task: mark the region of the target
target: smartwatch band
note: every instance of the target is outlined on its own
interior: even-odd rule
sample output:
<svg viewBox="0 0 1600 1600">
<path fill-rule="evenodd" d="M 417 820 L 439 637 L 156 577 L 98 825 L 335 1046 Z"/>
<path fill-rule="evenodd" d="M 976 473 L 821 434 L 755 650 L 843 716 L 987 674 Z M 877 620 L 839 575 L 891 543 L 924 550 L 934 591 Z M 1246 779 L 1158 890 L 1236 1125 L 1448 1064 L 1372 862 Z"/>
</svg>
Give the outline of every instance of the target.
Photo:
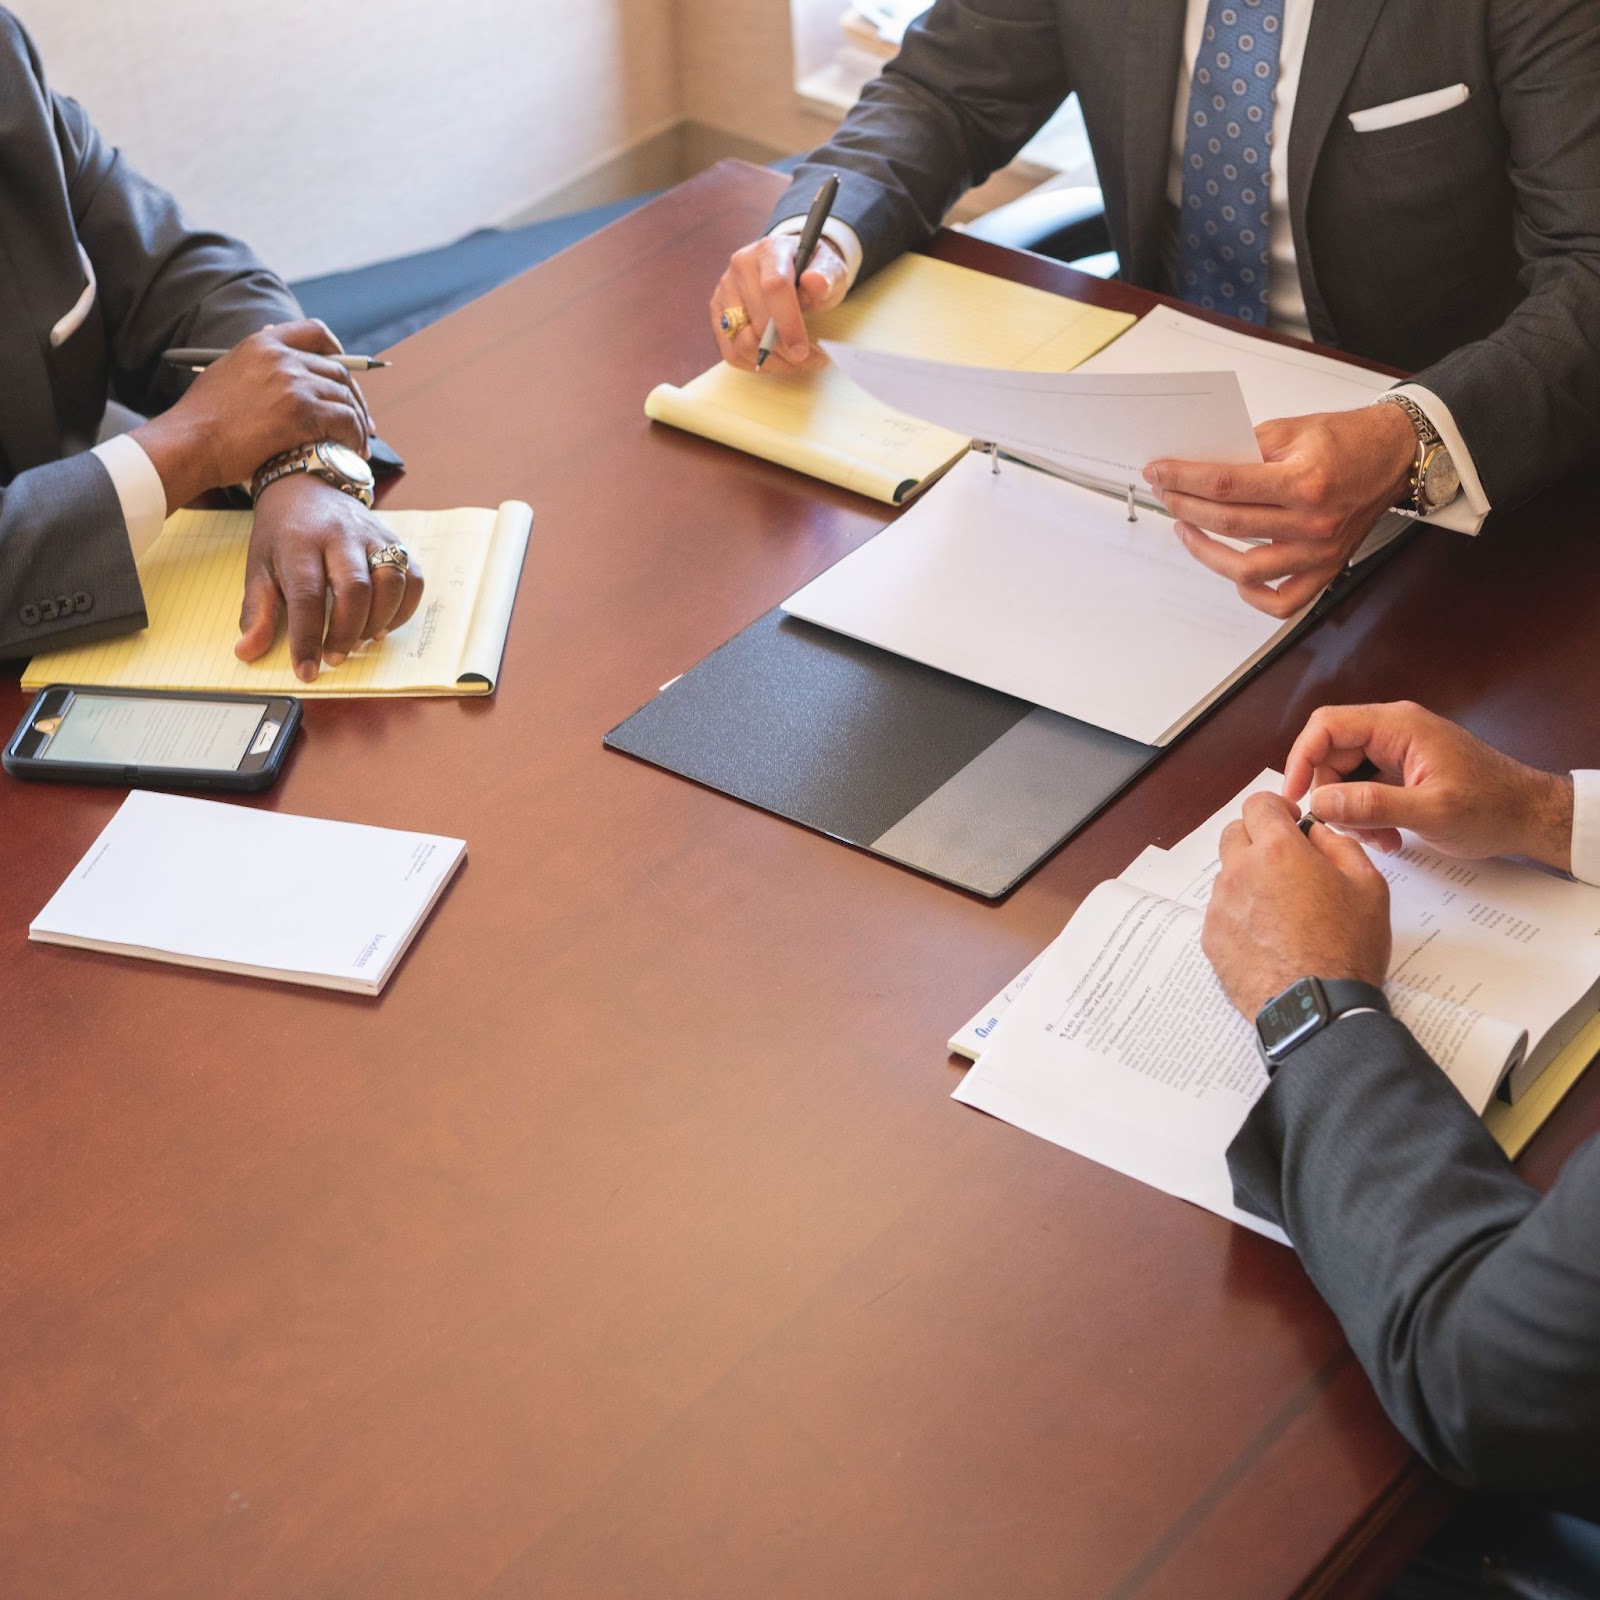
<svg viewBox="0 0 1600 1600">
<path fill-rule="evenodd" d="M 1263 1007 L 1256 1019 L 1257 1040 L 1269 1078 L 1294 1049 L 1344 1016 L 1366 1013 L 1392 1014 L 1382 989 L 1359 980 L 1307 977 L 1290 986 Z"/>
</svg>

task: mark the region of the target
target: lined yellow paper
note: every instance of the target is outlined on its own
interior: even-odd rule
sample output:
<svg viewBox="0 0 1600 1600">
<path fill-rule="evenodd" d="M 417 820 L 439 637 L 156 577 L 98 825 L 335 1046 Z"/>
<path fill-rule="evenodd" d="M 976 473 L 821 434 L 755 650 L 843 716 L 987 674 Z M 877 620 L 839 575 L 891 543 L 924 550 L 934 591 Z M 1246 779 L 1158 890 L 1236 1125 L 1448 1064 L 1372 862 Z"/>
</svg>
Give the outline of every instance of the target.
<svg viewBox="0 0 1600 1600">
<path fill-rule="evenodd" d="M 658 385 L 645 401 L 647 416 L 882 501 L 898 504 L 944 470 L 968 448 L 968 439 L 880 404 L 831 366 L 803 374 L 746 373 L 720 362 L 684 386 Z M 837 307 L 808 321 L 812 340 L 834 339 L 937 361 L 1032 371 L 1069 371 L 1128 328 L 1136 319 L 920 255 L 904 255 L 860 287 Z"/>
<path fill-rule="evenodd" d="M 138 565 L 150 625 L 140 633 L 34 656 L 22 677 L 25 690 L 60 682 L 81 685 L 231 692 L 279 692 L 303 697 L 398 696 L 487 694 L 494 688 L 532 521 L 531 507 L 509 500 L 494 511 L 485 509 L 379 512 L 378 517 L 418 563 L 426 579 L 422 604 L 409 622 L 379 643 L 364 644 L 337 668 L 324 666 L 315 683 L 306 686 L 292 672 L 286 636 L 255 663 L 240 662 L 234 655 L 251 519 L 249 512 L 181 511 L 173 516 Z"/>
<path fill-rule="evenodd" d="M 1516 1159 L 1600 1052 L 1600 1015 L 1591 1020 L 1551 1062 L 1514 1105 L 1495 1100 L 1484 1113 L 1485 1125 L 1509 1157 Z"/>
</svg>

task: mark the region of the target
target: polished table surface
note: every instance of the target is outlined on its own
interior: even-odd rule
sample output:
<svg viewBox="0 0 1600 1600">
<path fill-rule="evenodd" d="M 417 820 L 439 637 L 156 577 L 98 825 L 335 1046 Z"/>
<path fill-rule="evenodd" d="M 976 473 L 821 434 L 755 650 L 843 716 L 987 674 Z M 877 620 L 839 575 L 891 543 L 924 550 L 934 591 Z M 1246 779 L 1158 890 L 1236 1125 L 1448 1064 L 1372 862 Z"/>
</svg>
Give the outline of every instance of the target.
<svg viewBox="0 0 1600 1600">
<path fill-rule="evenodd" d="M 269 807 L 466 837 L 470 858 L 381 999 L 357 998 L 26 943 L 26 927 L 120 802 L 119 791 L 0 783 L 0 1592 L 8 1596 L 980 1597 L 1141 1600 L 1373 1594 L 1449 1500 L 1392 1429 L 1292 1253 L 952 1102 L 946 1036 L 1055 934 L 1085 892 L 1151 841 L 1169 845 L 1269 763 L 1319 702 L 1412 696 L 1547 766 L 1595 763 L 1600 528 L 1579 485 L 1556 490 L 1475 541 L 1426 529 L 1385 571 L 1196 730 L 1004 903 L 991 906 L 601 748 L 600 736 L 672 677 L 883 525 L 886 509 L 645 421 L 641 402 L 655 380 L 685 381 L 713 357 L 705 300 L 727 251 L 760 229 L 777 180 L 726 164 L 412 339 L 367 387 L 380 426 L 412 463 L 392 506 L 532 501 L 537 519 L 498 694 L 491 700 L 308 703 L 304 736 Z M 950 235 L 944 256 L 1135 309 L 1150 297 Z M 1541 1183 L 1600 1121 L 1600 1083 L 1589 1080 L 1540 1137 L 1525 1167 Z M 0 691 L 7 729 L 25 706 L 12 675 Z"/>
</svg>

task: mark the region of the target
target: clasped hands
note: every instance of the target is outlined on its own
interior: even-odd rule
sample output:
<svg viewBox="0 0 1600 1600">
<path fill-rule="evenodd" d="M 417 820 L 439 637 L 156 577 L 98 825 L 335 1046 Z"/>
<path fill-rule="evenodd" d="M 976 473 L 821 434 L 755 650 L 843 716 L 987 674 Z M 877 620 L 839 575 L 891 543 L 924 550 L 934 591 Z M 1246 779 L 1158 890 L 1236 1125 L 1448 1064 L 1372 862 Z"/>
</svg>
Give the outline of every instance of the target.
<svg viewBox="0 0 1600 1600">
<path fill-rule="evenodd" d="M 337 442 L 367 457 L 374 429 L 367 403 L 352 375 L 329 358 L 342 348 L 322 322 L 308 320 L 268 327 L 245 339 L 196 377 L 179 401 L 133 432 L 163 482 L 169 514 L 210 490 L 247 481 L 265 461 L 312 441 Z M 420 603 L 424 579 L 418 566 L 369 568 L 368 557 L 391 539 L 381 522 L 358 501 L 320 478 L 297 472 L 264 487 L 255 508 L 235 654 L 245 661 L 258 659 L 271 645 L 286 614 L 293 671 L 304 683 L 315 681 L 322 663 L 337 667 L 362 640 L 377 639 L 408 621 Z"/>
<path fill-rule="evenodd" d="M 1358 840 L 1389 854 L 1400 849 L 1402 827 L 1442 854 L 1473 859 L 1516 854 L 1563 871 L 1570 870 L 1573 797 L 1571 778 L 1524 766 L 1414 703 L 1324 708 L 1315 713 L 1290 750 L 1283 795 L 1255 795 L 1221 837 L 1221 869 L 1207 911 L 1201 943 L 1230 999 L 1247 1018 L 1301 977 L 1352 978 L 1382 986 L 1390 954 L 1388 885 Z M 1298 801 L 1324 825 L 1300 831 Z M 1373 777 L 1352 777 L 1370 765 Z"/>
</svg>

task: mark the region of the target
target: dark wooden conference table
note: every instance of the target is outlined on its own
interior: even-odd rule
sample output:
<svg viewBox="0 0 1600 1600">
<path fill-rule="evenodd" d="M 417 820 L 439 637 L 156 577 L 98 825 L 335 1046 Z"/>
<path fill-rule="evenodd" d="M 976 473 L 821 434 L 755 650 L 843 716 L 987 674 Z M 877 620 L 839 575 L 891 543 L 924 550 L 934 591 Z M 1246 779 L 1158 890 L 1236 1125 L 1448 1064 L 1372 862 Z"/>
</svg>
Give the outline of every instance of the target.
<svg viewBox="0 0 1600 1600">
<path fill-rule="evenodd" d="M 1052 937 L 1084 894 L 1152 840 L 1169 845 L 1284 751 L 1319 702 L 1414 696 L 1528 759 L 1559 768 L 1596 762 L 1600 548 L 1590 494 L 1567 484 L 1474 541 L 1425 529 L 1374 581 L 1210 718 L 1001 905 L 986 904 L 601 748 L 601 735 L 667 681 L 884 524 L 886 509 L 645 421 L 644 393 L 713 359 L 705 300 L 728 251 L 760 229 L 778 180 L 725 164 L 409 341 L 367 388 L 381 427 L 412 464 L 391 506 L 532 501 L 537 519 L 498 694 L 488 700 L 308 703 L 303 741 L 268 807 L 466 837 L 469 862 L 378 1001 L 28 944 L 26 926 L 114 812 L 122 793 L 0 782 L 0 1594 L 20 1597 L 929 1597 L 1180 1600 L 1375 1595 L 1451 1500 L 1395 1433 L 1292 1253 L 956 1104 L 945 1037 Z M 937 254 L 1111 305 L 1142 309 L 1152 297 L 949 235 Z M 1600 1122 L 1600 1073 L 1581 1084 L 1524 1162 L 1541 1184 Z M 0 711 L 9 730 L 25 701 L 8 676 Z"/>
</svg>

